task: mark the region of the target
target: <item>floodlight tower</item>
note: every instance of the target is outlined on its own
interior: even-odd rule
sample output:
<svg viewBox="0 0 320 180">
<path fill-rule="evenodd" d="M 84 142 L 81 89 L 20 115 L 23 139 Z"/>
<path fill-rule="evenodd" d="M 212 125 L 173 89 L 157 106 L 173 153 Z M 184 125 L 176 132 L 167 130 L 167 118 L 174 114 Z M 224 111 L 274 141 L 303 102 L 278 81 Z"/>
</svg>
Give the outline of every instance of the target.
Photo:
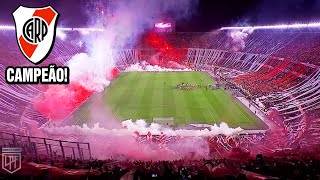
<svg viewBox="0 0 320 180">
<path fill-rule="evenodd" d="M 176 24 L 174 19 L 171 17 L 168 16 L 164 16 L 155 21 L 154 26 L 154 31 L 157 32 L 175 32 L 175 24 Z"/>
</svg>

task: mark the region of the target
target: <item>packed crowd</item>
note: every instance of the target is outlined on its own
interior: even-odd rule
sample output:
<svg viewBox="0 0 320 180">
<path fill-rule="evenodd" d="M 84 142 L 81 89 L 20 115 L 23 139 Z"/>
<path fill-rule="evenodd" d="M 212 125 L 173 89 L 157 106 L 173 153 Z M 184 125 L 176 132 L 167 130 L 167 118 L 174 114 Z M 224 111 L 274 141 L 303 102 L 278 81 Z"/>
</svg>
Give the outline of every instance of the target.
<svg viewBox="0 0 320 180">
<path fill-rule="evenodd" d="M 281 38 L 272 38 L 272 41 L 280 41 L 287 42 L 290 38 L 290 44 L 286 43 L 282 46 L 278 45 L 280 49 L 276 55 L 280 57 L 287 57 L 292 51 L 292 54 L 301 54 L 288 57 L 298 61 L 301 56 L 313 56 L 309 58 L 305 57 L 301 59 L 309 59 L 313 61 L 302 61 L 314 64 L 320 61 L 313 57 L 317 57 L 317 41 L 318 37 L 317 33 L 313 33 L 293 32 L 293 38 L 284 32 L 265 32 L 255 31 L 244 40 L 248 42 L 246 46 L 242 51 L 234 52 L 227 52 L 228 48 L 226 45 L 231 40 L 227 32 L 223 31 L 208 33 L 173 33 L 163 34 L 162 37 L 171 47 L 163 52 L 171 51 L 175 48 L 173 55 L 178 55 L 180 60 L 184 59 L 182 62 L 201 69 L 207 66 L 216 66 L 248 72 L 256 72 L 243 77 L 241 80 L 235 80 L 247 91 L 254 95 L 264 95 L 297 85 L 306 77 L 315 71 L 302 64 L 290 63 L 286 65 L 279 65 L 275 59 L 271 64 L 267 59 L 267 55 L 263 55 L 264 51 L 261 46 L 268 44 L 272 45 L 278 43 L 264 43 L 270 40 L 265 35 L 269 33 L 275 33 L 277 37 L 284 36 Z M 0 113 L 0 117 L 16 124 L 16 120 L 23 116 L 28 119 L 32 119 L 41 123 L 45 122 L 46 118 L 42 116 L 33 109 L 33 106 L 28 106 L 32 100 L 41 90 L 41 86 L 27 85 L 22 89 L 18 86 L 14 85 L 9 87 L 4 84 L 1 87 L 3 92 L 1 96 L 1 112 L 9 112 L 7 113 Z M 49 63 L 53 61 L 58 64 L 62 64 L 74 55 L 85 51 L 85 45 L 81 41 L 81 33 L 75 31 L 67 32 L 66 39 L 57 38 L 52 52 L 45 63 Z M 4 48 L 1 49 L 0 57 L 1 61 L 0 72 L 3 72 L 6 65 L 19 65 L 24 64 L 18 59 L 24 59 L 16 45 L 15 34 L 10 31 L 3 31 L 0 37 L 0 43 Z M 130 64 L 136 63 L 142 60 L 148 59 L 158 52 L 158 49 L 137 49 L 113 50 L 114 56 L 119 58 L 118 65 L 122 67 L 126 67 Z M 253 76 L 265 76 L 265 77 L 256 82 Z M 142 44 L 141 48 L 147 48 L 146 44 Z M 4 82 L 4 77 L 1 75 L 0 80 Z M 286 69 L 284 72 L 277 71 L 280 69 Z M 246 77 L 253 78 L 253 80 L 246 80 Z M 260 69 L 261 63 L 266 65 Z M 297 44 L 299 48 L 293 49 Z M 270 67 L 275 67 L 272 72 Z M 215 41 L 208 41 L 211 39 L 215 39 Z M 208 49 L 198 49 L 200 48 L 210 48 Z M 249 54 L 251 53 L 260 53 L 258 54 Z M 7 97 L 3 97 L 4 93 Z"/>
<path fill-rule="evenodd" d="M 104 160 L 98 160 L 94 159 L 86 160 L 67 160 L 60 162 L 54 162 L 49 165 L 44 165 L 32 163 L 27 164 L 23 163 L 24 168 L 12 175 L 8 175 L 8 177 L 18 178 L 20 176 L 40 177 L 66 179 L 94 179 L 98 178 L 103 179 L 220 179 L 269 179 L 320 179 L 320 161 L 306 157 L 301 158 L 298 154 L 293 153 L 286 156 L 276 157 L 266 157 L 258 153 L 255 158 L 240 159 L 241 156 L 218 159 L 205 159 L 189 160 L 183 159 L 171 161 L 150 161 L 128 160 L 117 161 L 112 159 Z M 282 152 L 276 152 L 279 154 Z"/>
<path fill-rule="evenodd" d="M 318 33 L 304 33 L 300 35 L 299 35 L 283 48 L 274 54 L 280 57 L 286 57 L 291 59 L 298 60 L 301 62 L 309 63 L 317 65 L 320 65 L 319 62 L 319 49 L 320 45 L 319 43 L 320 37 Z"/>
<path fill-rule="evenodd" d="M 233 88 L 239 88 L 242 93 L 249 93 L 252 99 L 277 93 L 287 89 L 298 87 L 300 83 L 310 77 L 318 68 L 312 65 L 320 65 L 319 34 L 298 32 L 287 34 L 278 31 L 266 32 L 255 31 L 245 40 L 246 44 L 236 52 L 228 52 L 224 50 L 232 50 L 232 41 L 227 32 L 192 34 L 188 33 L 168 34 L 164 37 L 173 48 L 181 48 L 181 60 L 186 56 L 187 62 L 200 69 L 206 66 L 218 66 L 252 73 L 233 78 L 233 83 L 227 84 Z M 230 174 L 234 177 L 242 178 L 249 175 L 249 171 L 260 175 L 295 179 L 319 179 L 319 162 L 310 160 L 282 159 L 273 159 L 269 161 L 257 160 L 235 160 L 229 159 L 164 161 L 159 162 L 131 161 L 117 162 L 113 160 L 102 161 L 96 160 L 83 161 L 79 160 L 68 160 L 61 162 L 55 162 L 51 161 L 51 165 L 59 168 L 74 169 L 85 169 L 96 170 L 98 176 L 114 179 L 118 179 L 129 172 L 134 176 L 147 179 L 153 176 L 179 178 L 183 179 L 194 178 L 215 177 L 222 168 L 222 175 Z M 284 118 L 284 125 L 290 127 L 289 131 L 292 132 L 295 145 L 298 149 L 302 146 L 316 148 L 319 144 L 320 120 L 318 90 L 310 92 L 302 91 L 296 94 L 300 97 L 308 97 L 313 101 L 308 104 L 302 98 L 300 107 L 294 104 L 285 104 L 285 102 L 296 98 L 285 96 L 274 101 L 264 102 L 267 108 L 278 106 Z M 47 119 L 34 111 L 30 105 L 35 96 L 42 90 L 38 87 L 32 86 L 9 86 L 4 83 L 1 85 L 0 118 L 6 120 L 1 122 L 0 127 L 7 130 L 12 130 L 15 124 L 19 124 L 20 119 L 31 119 L 43 124 Z M 232 137 L 223 137 L 217 136 L 208 140 L 212 148 L 211 155 L 230 153 L 235 147 L 240 146 L 249 151 L 254 151 L 251 145 L 256 144 L 255 148 L 261 151 L 269 151 L 266 147 L 273 149 L 272 139 L 280 139 L 282 134 L 275 134 L 268 136 L 259 133 L 258 135 L 244 135 Z M 52 61 L 62 63 L 70 58 L 75 54 L 83 52 L 85 48 L 79 40 L 81 39 L 79 32 L 68 33 L 67 40 L 57 40 L 47 63 Z M 24 59 L 16 45 L 15 35 L 5 32 L 0 37 L 1 52 L 0 56 L 1 62 L 0 71 L 3 72 L 6 65 L 18 65 L 25 64 L 19 60 Z M 153 55 L 158 51 L 141 52 L 145 50 L 124 50 L 115 52 L 124 56 L 130 54 L 122 61 L 124 66 Z M 309 128 L 305 136 L 295 136 L 301 131 L 306 131 L 302 128 L 302 123 L 305 116 L 313 121 L 307 124 Z M 264 54 L 293 59 L 282 60 L 275 58 L 267 59 Z M 180 51 L 174 51 L 170 50 L 163 52 L 170 52 L 174 55 L 180 54 Z M 302 114 L 300 109 L 312 109 Z M 28 152 L 34 150 L 28 146 L 25 146 Z M 294 61 L 313 64 L 308 66 Z M 0 80 L 4 82 L 3 75 Z M 185 86 L 189 88 L 195 86 Z"/>
<path fill-rule="evenodd" d="M 302 64 L 296 63 L 289 60 L 285 60 L 273 67 L 272 69 L 269 65 L 275 59 L 269 59 L 271 60 L 267 63 L 257 71 L 249 74 L 241 75 L 233 79 L 234 83 L 239 86 L 249 91 L 251 95 L 256 97 L 265 96 L 271 93 L 285 90 L 299 84 L 306 78 L 312 74 L 316 70 Z"/>
<path fill-rule="evenodd" d="M 259 30 L 255 30 L 249 33 L 240 31 L 235 33 L 245 33 L 247 34 L 246 38 L 238 39 L 234 39 L 231 34 L 235 32 L 223 31 L 219 31 L 204 33 L 180 33 L 180 32 L 164 34 L 160 37 L 174 48 L 193 48 L 212 49 L 228 51 L 234 51 L 257 54 L 271 54 L 279 57 L 291 59 L 295 61 L 319 65 L 319 39 L 320 37 L 318 33 L 314 33 L 299 31 L 289 31 L 273 30 L 267 31 Z M 142 41 L 135 48 L 149 48 L 149 46 Z"/>
</svg>

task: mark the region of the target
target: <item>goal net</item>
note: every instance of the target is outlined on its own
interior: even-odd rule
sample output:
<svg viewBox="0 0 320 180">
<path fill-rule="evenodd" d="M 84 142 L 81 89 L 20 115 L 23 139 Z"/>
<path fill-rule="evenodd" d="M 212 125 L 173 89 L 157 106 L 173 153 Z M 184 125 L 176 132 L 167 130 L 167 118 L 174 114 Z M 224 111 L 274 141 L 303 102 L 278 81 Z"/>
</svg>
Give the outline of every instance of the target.
<svg viewBox="0 0 320 180">
<path fill-rule="evenodd" d="M 174 123 L 174 117 L 153 117 L 153 122 L 159 124 L 167 125 L 172 126 Z"/>
</svg>

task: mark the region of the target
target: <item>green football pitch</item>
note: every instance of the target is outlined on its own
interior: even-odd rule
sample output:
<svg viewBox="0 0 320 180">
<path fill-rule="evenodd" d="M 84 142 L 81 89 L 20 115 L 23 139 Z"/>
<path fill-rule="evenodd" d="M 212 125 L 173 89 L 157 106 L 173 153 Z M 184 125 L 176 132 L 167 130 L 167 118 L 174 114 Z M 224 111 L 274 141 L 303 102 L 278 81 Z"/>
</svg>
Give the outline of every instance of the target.
<svg viewBox="0 0 320 180">
<path fill-rule="evenodd" d="M 113 81 L 104 94 L 103 101 L 106 105 L 111 108 L 114 115 L 121 120 L 132 119 L 144 119 L 152 123 L 154 117 L 173 118 L 174 125 L 184 125 L 193 123 L 220 124 L 220 122 L 226 122 L 229 126 L 234 127 L 239 126 L 250 129 L 255 128 L 262 128 L 263 124 L 258 118 L 243 105 L 229 95 L 229 93 L 222 89 L 216 90 L 207 89 L 204 87 L 191 90 L 180 90 L 176 89 L 177 84 L 186 83 L 198 85 L 204 85 L 213 84 L 214 80 L 206 72 L 128 72 L 121 74 L 118 78 Z"/>
</svg>

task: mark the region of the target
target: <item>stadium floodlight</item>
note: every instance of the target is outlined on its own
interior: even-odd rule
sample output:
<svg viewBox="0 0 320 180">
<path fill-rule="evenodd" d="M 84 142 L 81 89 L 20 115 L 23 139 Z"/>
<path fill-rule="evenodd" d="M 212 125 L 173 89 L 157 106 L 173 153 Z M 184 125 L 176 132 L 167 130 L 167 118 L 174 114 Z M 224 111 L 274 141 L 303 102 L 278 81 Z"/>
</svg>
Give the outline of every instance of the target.
<svg viewBox="0 0 320 180">
<path fill-rule="evenodd" d="M 74 29 L 72 28 L 66 28 L 58 27 L 57 30 L 66 31 L 72 31 Z"/>
<path fill-rule="evenodd" d="M 58 27 L 60 28 L 56 28 L 64 31 L 78 31 L 82 32 L 83 31 L 92 32 L 97 31 L 101 32 L 105 30 L 104 29 L 94 28 L 66 28 Z"/>
<path fill-rule="evenodd" d="M 88 32 L 100 31 L 100 32 L 104 31 L 104 29 L 94 28 L 71 28 L 76 31 L 81 31 L 79 32 L 84 31 L 90 31 Z"/>
<path fill-rule="evenodd" d="M 291 24 L 293 25 L 288 25 L 289 28 L 299 28 L 308 27 L 308 24 Z"/>
<path fill-rule="evenodd" d="M 307 25 L 309 26 L 307 27 L 320 27 L 320 23 L 311 23 Z"/>
<path fill-rule="evenodd" d="M 83 35 L 88 35 L 90 32 L 87 30 L 80 30 L 80 33 Z"/>
<path fill-rule="evenodd" d="M 172 26 L 171 23 L 165 23 L 161 22 L 159 23 L 155 23 L 154 27 L 155 26 L 157 28 L 170 28 Z"/>
<path fill-rule="evenodd" d="M 92 32 L 96 31 L 100 32 L 104 31 L 104 29 L 98 28 L 70 28 L 58 27 L 57 30 L 66 31 L 87 31 Z M 9 25 L 0 25 L 0 30 L 15 30 L 15 26 Z"/>
<path fill-rule="evenodd" d="M 257 29 L 283 29 L 288 28 L 288 25 L 270 25 L 268 26 L 255 26 L 252 28 Z"/>
<path fill-rule="evenodd" d="M 0 30 L 14 30 L 15 28 L 15 26 L 5 25 L 0 25 Z"/>
<path fill-rule="evenodd" d="M 221 30 L 240 30 L 248 28 L 254 28 L 249 26 L 248 26 L 246 27 L 222 27 Z"/>
<path fill-rule="evenodd" d="M 320 27 L 320 23 L 315 23 L 301 24 L 295 23 L 297 24 L 289 24 L 275 25 L 259 26 L 251 26 L 235 27 L 223 27 L 219 29 L 222 30 L 239 30 L 251 28 L 256 29 L 281 29 L 298 28 L 305 28 L 316 27 Z"/>
</svg>

